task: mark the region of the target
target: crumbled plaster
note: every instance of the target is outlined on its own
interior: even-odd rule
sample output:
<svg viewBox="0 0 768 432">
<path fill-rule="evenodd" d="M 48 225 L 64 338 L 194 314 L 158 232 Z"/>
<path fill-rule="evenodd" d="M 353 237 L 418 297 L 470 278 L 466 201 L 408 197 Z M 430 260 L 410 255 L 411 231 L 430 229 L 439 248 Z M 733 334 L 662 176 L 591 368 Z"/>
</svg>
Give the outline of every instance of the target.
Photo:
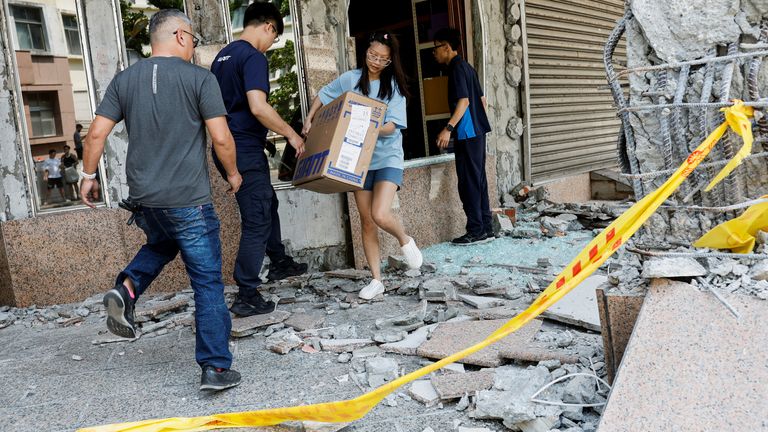
<svg viewBox="0 0 768 432">
<path fill-rule="evenodd" d="M 124 61 L 122 45 L 117 38 L 118 34 L 112 26 L 98 25 L 88 25 L 89 22 L 102 22 L 106 19 L 111 19 L 114 15 L 113 3 L 100 0 L 85 0 L 83 6 L 85 13 L 85 18 L 84 22 L 89 31 L 86 33 L 90 49 L 93 72 L 94 88 L 97 104 L 101 101 L 108 86 L 115 75 L 120 72 Z M 123 198 L 129 196 L 124 164 L 127 155 L 128 141 L 125 125 L 122 121 L 115 128 L 107 140 L 104 156 L 106 162 L 107 180 L 106 187 L 113 203 L 119 202 Z"/>
<path fill-rule="evenodd" d="M 497 183 L 497 196 L 502 196 L 522 180 L 522 140 L 523 124 L 521 119 L 519 82 L 522 63 L 522 48 L 520 44 L 521 31 L 517 21 L 521 15 L 517 0 L 508 0 L 504 2 L 483 2 L 482 27 L 480 22 L 481 16 L 478 4 L 473 3 L 475 53 L 476 68 L 481 77 L 484 66 L 486 83 L 482 83 L 488 102 L 488 115 L 493 131 L 487 136 L 488 152 L 496 155 Z M 484 40 L 480 28 L 485 31 Z M 482 49 L 485 42 L 485 53 Z"/>
<path fill-rule="evenodd" d="M 632 11 L 643 28 L 645 34 L 660 59 L 667 61 L 682 61 L 700 58 L 717 45 L 736 41 L 741 33 L 736 21 L 736 15 L 739 11 L 739 0 L 701 0 L 679 1 L 653 0 L 633 0 L 631 4 Z"/>
</svg>

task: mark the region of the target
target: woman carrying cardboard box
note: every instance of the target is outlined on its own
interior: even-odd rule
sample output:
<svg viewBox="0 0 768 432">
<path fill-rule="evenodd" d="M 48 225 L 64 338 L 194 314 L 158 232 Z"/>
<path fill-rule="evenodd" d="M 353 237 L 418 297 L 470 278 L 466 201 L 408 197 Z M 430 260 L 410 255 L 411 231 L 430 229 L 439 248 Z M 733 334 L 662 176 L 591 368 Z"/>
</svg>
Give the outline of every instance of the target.
<svg viewBox="0 0 768 432">
<path fill-rule="evenodd" d="M 390 33 L 375 33 L 370 36 L 366 59 L 362 67 L 345 73 L 321 89 L 311 106 L 303 130 L 304 135 L 309 132 L 315 113 L 324 105 L 332 101 L 348 90 L 383 102 L 388 105 L 383 126 L 380 131 L 363 189 L 353 193 L 361 219 L 363 248 L 373 280 L 358 293 L 360 298 L 369 300 L 385 292 L 381 276 L 378 227 L 397 238 L 410 268 L 415 269 L 421 266 L 423 258 L 413 238 L 407 235 L 401 223 L 393 216 L 391 209 L 395 194 L 402 184 L 404 156 L 401 129 L 407 128 L 406 103 L 408 95 L 406 79 L 400 60 L 398 39 Z"/>
</svg>

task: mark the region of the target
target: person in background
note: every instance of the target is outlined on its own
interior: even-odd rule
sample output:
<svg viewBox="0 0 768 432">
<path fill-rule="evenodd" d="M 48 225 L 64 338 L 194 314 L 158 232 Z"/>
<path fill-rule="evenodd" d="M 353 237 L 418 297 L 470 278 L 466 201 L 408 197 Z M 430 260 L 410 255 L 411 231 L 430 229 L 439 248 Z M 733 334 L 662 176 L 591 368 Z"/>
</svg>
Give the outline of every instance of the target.
<svg viewBox="0 0 768 432">
<path fill-rule="evenodd" d="M 73 136 L 75 150 L 78 160 L 82 160 L 83 154 L 83 144 L 81 134 L 83 128 L 82 124 L 76 124 L 76 130 Z"/>
<path fill-rule="evenodd" d="M 49 158 L 44 161 L 42 165 L 42 169 L 44 173 L 43 179 L 46 183 L 46 189 L 43 204 L 45 204 L 49 201 L 52 189 L 57 188 L 61 196 L 64 201 L 70 201 L 65 197 L 64 186 L 62 175 L 63 168 L 60 159 L 56 157 L 57 153 L 55 149 L 49 149 Z"/>
<path fill-rule="evenodd" d="M 228 114 L 228 124 L 236 142 L 238 170 L 243 174 L 243 185 L 236 195 L 241 218 L 241 236 L 234 272 L 234 278 L 238 286 L 238 295 L 230 310 L 238 316 L 249 316 L 273 312 L 277 306 L 274 302 L 265 300 L 258 290 L 262 282 L 259 276 L 266 252 L 270 259 L 268 279 L 277 280 L 307 272 L 307 264 L 298 263 L 286 254 L 281 238 L 281 231 L 278 210 L 279 201 L 272 185 L 269 164 L 265 151 L 268 129 L 283 135 L 299 156 L 304 150 L 304 141 L 279 115 L 268 102 L 270 88 L 268 63 L 265 53 L 276 42 L 283 31 L 283 17 L 273 3 L 255 2 L 246 9 L 243 23 L 244 29 L 240 39 L 229 44 L 218 53 L 211 67 L 211 71 L 217 78 Z"/>
<path fill-rule="evenodd" d="M 72 152 L 70 146 L 64 145 L 63 149 L 65 151 L 61 157 L 61 163 L 63 171 L 63 179 L 65 186 L 65 195 L 68 195 L 68 199 L 77 200 L 78 198 L 78 191 L 77 185 L 79 181 L 79 176 L 77 173 L 77 166 L 79 162 L 79 158 Z"/>
<path fill-rule="evenodd" d="M 486 112 L 486 99 L 480 86 L 476 72 L 458 53 L 461 41 L 460 31 L 450 28 L 444 28 L 435 33 L 433 55 L 437 62 L 448 67 L 448 101 L 452 116 L 438 136 L 437 145 L 441 150 L 448 147 L 452 135 L 455 139 L 454 150 L 459 194 L 467 220 L 465 234 L 452 240 L 453 245 L 466 245 L 484 242 L 494 239 L 486 173 L 486 151 L 485 134 L 491 131 Z"/>
<path fill-rule="evenodd" d="M 401 130 L 407 128 L 406 100 L 408 96 L 407 83 L 400 60 L 398 39 L 392 34 L 385 32 L 371 34 L 363 67 L 345 73 L 321 89 L 313 102 L 304 124 L 303 133 L 309 133 L 315 113 L 322 107 L 346 92 L 351 91 L 388 104 L 387 111 L 376 144 L 363 189 L 353 192 L 361 220 L 363 247 L 367 262 L 373 277 L 372 281 L 359 292 L 360 298 L 369 300 L 385 292 L 381 276 L 378 228 L 382 229 L 397 239 L 406 258 L 409 267 L 413 269 L 420 268 L 423 258 L 413 238 L 407 235 L 402 225 L 391 212 L 393 200 L 403 181 L 404 155 Z"/>
<path fill-rule="evenodd" d="M 219 220 L 213 207 L 207 159 L 206 128 L 210 134 L 214 149 L 226 171 L 231 193 L 237 192 L 242 181 L 236 165 L 234 142 L 226 123 L 226 111 L 215 77 L 208 71 L 190 63 L 198 40 L 192 30 L 191 21 L 182 11 L 164 8 L 150 18 L 149 28 L 152 56 L 127 68 L 116 76 L 108 86 L 85 141 L 81 189 L 84 204 L 93 207 L 90 197 L 95 184 L 96 173 L 106 139 L 117 123 L 124 120 L 129 142 L 125 167 L 130 196 L 120 206 L 131 211 L 136 223 L 146 234 L 147 242 L 123 271 L 117 276 L 114 288 L 105 294 L 103 301 L 107 311 L 107 327 L 114 334 L 128 338 L 136 338 L 134 304 L 166 266 L 180 253 L 194 292 L 196 337 L 195 358 L 202 370 L 200 390 L 222 390 L 238 385 L 241 380 L 240 374 L 230 368 L 233 356 L 229 349 L 231 319 L 224 298 Z"/>
</svg>

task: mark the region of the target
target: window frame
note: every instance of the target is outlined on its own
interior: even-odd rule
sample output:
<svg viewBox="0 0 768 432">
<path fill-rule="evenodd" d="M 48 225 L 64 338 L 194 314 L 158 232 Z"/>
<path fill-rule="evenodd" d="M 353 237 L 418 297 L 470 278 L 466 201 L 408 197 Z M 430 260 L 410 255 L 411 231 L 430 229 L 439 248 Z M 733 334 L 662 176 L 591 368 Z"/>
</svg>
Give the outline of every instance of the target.
<svg viewBox="0 0 768 432">
<path fill-rule="evenodd" d="M 28 51 L 38 53 L 49 53 L 51 50 L 51 45 L 47 33 L 45 17 L 43 11 L 43 7 L 29 4 L 9 3 L 9 9 L 10 15 L 13 19 L 14 26 L 13 27 L 16 38 L 15 40 L 19 50 Z M 30 31 L 29 36 L 30 40 L 33 46 L 30 48 L 23 48 L 21 45 L 21 39 L 19 35 L 18 26 L 21 24 L 26 25 L 28 29 L 31 25 L 36 25 L 40 27 L 40 35 L 43 44 L 43 48 L 34 47 L 34 39 Z M 39 14 L 40 22 L 30 20 L 26 18 L 22 18 L 20 19 L 16 17 L 15 10 L 37 11 Z"/>
<path fill-rule="evenodd" d="M 60 13 L 62 21 L 62 26 L 67 46 L 68 54 L 71 56 L 82 57 L 82 44 L 80 34 L 79 22 L 76 15 L 69 13 L 64 12 Z M 74 21 L 74 26 L 68 25 L 67 20 L 70 19 Z M 75 43 L 76 51 L 78 52 L 73 52 L 73 43 Z M 74 36 L 74 41 L 70 39 Z"/>
</svg>

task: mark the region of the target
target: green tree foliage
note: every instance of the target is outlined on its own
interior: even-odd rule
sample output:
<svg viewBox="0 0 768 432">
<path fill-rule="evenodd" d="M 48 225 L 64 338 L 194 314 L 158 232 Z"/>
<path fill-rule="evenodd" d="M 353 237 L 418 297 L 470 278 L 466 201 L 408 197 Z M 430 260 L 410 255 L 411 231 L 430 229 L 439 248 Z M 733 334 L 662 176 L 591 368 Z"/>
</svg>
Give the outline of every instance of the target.
<svg viewBox="0 0 768 432">
<path fill-rule="evenodd" d="M 125 0 L 120 0 L 120 7 L 123 24 L 123 30 L 126 41 L 126 48 L 134 50 L 143 57 L 148 57 L 150 53 L 144 52 L 144 46 L 149 44 L 149 35 L 148 31 L 149 19 L 142 11 L 131 11 L 131 5 Z M 173 8 L 183 10 L 183 0 L 148 0 L 148 3 L 160 9 L 164 9 Z"/>
<path fill-rule="evenodd" d="M 126 42 L 126 47 L 133 50 L 145 57 L 149 56 L 143 50 L 143 45 L 149 44 L 149 39 L 148 26 L 149 20 L 141 11 L 132 11 L 129 4 L 124 0 L 120 0 L 120 5 L 124 35 Z"/>
<path fill-rule="evenodd" d="M 276 49 L 270 52 L 269 62 L 270 72 L 274 73 L 279 70 L 284 70 L 283 74 L 277 81 L 278 88 L 271 92 L 269 98 L 269 102 L 280 115 L 284 119 L 291 119 L 295 110 L 299 106 L 298 97 L 298 77 L 295 71 L 292 70 L 296 63 L 295 58 L 295 49 L 293 41 L 288 40 L 283 48 Z"/>
</svg>

